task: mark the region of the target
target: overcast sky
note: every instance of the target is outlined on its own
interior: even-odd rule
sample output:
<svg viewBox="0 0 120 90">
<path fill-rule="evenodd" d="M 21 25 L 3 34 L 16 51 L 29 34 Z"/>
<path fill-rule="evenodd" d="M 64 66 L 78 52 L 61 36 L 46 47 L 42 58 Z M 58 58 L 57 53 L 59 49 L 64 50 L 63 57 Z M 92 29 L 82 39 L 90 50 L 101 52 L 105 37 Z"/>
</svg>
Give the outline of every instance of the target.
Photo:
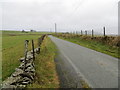
<svg viewBox="0 0 120 90">
<path fill-rule="evenodd" d="M 97 32 L 103 33 L 101 32 L 103 31 L 101 27 L 106 26 L 106 32 L 109 34 L 117 34 L 118 32 L 118 1 L 120 0 L 1 0 L 0 3 L 0 20 L 1 20 L 0 24 L 2 24 L 2 28 L 0 25 L 1 30 L 21 30 L 23 29 L 28 30 L 32 29 L 42 31 L 50 31 L 50 27 L 52 32 L 53 30 L 54 32 L 54 23 L 57 23 L 57 31 L 74 31 L 89 30 L 93 29 Z"/>
</svg>

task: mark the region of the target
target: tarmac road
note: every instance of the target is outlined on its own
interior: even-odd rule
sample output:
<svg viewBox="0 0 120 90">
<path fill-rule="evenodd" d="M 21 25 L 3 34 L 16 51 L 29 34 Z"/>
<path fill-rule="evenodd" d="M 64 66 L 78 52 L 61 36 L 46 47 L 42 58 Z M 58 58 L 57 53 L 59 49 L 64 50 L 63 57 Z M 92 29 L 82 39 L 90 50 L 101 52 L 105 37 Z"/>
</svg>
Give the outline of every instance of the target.
<svg viewBox="0 0 120 90">
<path fill-rule="evenodd" d="M 118 59 L 102 53 L 89 49 L 73 43 L 60 39 L 57 38 L 52 36 L 49 36 L 51 39 L 56 45 L 59 50 L 58 55 L 55 60 L 56 64 L 57 64 L 58 74 L 60 75 L 61 87 L 72 87 L 74 88 L 81 87 L 81 80 L 84 80 L 90 87 L 95 88 L 118 88 Z"/>
</svg>

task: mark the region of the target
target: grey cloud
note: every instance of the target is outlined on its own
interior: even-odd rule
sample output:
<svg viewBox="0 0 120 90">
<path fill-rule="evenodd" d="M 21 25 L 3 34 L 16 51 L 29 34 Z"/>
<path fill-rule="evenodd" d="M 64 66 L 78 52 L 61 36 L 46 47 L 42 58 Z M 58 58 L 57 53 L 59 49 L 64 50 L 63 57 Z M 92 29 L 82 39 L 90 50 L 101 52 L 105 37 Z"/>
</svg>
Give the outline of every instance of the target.
<svg viewBox="0 0 120 90">
<path fill-rule="evenodd" d="M 118 0 L 33 0 L 23 0 L 27 2 L 21 2 L 20 0 L 16 0 L 19 2 L 15 2 L 15 0 L 11 0 L 11 2 L 7 0 L 6 2 L 2 3 L 2 8 L 3 12 L 2 16 L 3 21 L 2 23 L 3 29 L 14 29 L 18 30 L 25 29 L 47 30 L 49 30 L 49 28 L 53 28 L 51 29 L 54 30 L 54 25 L 55 21 L 57 23 L 58 31 L 63 31 L 61 30 L 70 31 L 76 30 L 80 31 L 82 29 L 94 29 L 98 32 L 101 32 L 101 28 L 105 25 L 108 29 L 107 33 L 110 34 L 112 33 L 117 34 L 118 30 L 117 28 L 118 26 L 118 14 L 117 10 L 118 8 L 117 4 Z"/>
</svg>

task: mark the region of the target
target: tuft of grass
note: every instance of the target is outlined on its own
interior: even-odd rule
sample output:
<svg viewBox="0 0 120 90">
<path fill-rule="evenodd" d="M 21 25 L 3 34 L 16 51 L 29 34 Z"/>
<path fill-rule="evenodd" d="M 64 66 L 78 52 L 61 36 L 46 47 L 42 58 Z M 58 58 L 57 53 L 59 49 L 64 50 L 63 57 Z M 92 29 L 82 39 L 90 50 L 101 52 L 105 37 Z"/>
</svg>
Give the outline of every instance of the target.
<svg viewBox="0 0 120 90">
<path fill-rule="evenodd" d="M 49 38 L 47 36 L 43 42 L 41 46 L 41 50 L 40 54 L 36 56 L 35 63 L 36 75 L 34 83 L 28 86 L 28 88 L 59 88 L 59 82 L 56 70 L 55 62 L 54 61 L 55 53 L 56 49 L 55 46 Z"/>
</svg>

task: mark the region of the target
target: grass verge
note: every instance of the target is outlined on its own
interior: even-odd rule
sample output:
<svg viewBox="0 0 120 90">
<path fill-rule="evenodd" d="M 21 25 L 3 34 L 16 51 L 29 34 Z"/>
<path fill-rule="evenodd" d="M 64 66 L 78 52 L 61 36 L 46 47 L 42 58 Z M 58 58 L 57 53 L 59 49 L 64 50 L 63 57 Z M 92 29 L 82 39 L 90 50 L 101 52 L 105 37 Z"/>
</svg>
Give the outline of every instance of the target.
<svg viewBox="0 0 120 90">
<path fill-rule="evenodd" d="M 35 82 L 27 87 L 28 88 L 59 88 L 59 82 L 56 70 L 55 62 L 54 61 L 55 53 L 56 49 L 55 46 L 49 38 L 47 36 L 43 42 L 41 46 L 41 52 L 40 54 L 36 56 L 35 65 L 36 73 Z"/>
</svg>

